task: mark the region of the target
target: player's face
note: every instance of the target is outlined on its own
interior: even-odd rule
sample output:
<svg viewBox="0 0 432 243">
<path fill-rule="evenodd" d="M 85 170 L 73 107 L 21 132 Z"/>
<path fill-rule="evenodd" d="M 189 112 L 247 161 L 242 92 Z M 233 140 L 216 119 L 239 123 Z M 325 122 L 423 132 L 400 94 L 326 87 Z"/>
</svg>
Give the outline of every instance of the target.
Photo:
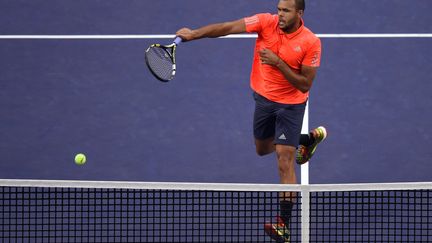
<svg viewBox="0 0 432 243">
<path fill-rule="evenodd" d="M 301 10 L 297 10 L 296 7 L 295 0 L 280 0 L 278 4 L 279 27 L 281 29 L 285 32 L 290 33 L 295 31 L 298 23 L 300 22 L 300 19 L 303 13 L 303 11 Z"/>
</svg>

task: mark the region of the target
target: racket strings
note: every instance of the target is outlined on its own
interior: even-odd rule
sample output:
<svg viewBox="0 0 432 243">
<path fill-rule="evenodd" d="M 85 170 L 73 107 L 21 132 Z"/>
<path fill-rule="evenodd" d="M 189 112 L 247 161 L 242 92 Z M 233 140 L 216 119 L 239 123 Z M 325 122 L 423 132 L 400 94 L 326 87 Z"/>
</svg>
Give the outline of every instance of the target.
<svg viewBox="0 0 432 243">
<path fill-rule="evenodd" d="M 174 68 L 172 59 L 168 51 L 163 48 L 157 47 L 152 47 L 146 52 L 146 56 L 148 64 L 153 73 L 158 77 L 163 80 L 171 80 L 174 75 Z"/>
</svg>

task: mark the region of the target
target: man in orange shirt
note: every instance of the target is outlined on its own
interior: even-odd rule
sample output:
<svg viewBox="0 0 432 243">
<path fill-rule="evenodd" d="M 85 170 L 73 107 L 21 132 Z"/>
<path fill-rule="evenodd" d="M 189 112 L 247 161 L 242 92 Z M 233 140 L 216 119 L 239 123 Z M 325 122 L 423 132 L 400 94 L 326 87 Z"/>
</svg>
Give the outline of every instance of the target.
<svg viewBox="0 0 432 243">
<path fill-rule="evenodd" d="M 327 134 L 324 127 L 319 127 L 313 130 L 307 135 L 301 135 L 301 128 L 308 95 L 320 64 L 321 50 L 321 41 L 309 29 L 305 27 L 302 18 L 305 7 L 305 0 L 280 0 L 278 4 L 278 15 L 260 14 L 230 22 L 209 25 L 193 30 L 184 27 L 175 33 L 185 41 L 209 37 L 218 37 L 226 35 L 250 32 L 257 33 L 258 37 L 256 41 L 253 64 L 251 74 L 251 87 L 254 91 L 254 98 L 256 103 L 254 117 L 254 131 L 256 150 L 257 154 L 261 156 L 276 152 L 281 184 L 296 184 L 296 178 L 294 164 L 297 149 L 297 162 L 301 164 L 307 162 L 312 157 L 319 142 L 325 139 Z M 264 225 L 266 232 L 274 239 L 281 242 L 289 242 L 289 233 L 288 229 L 294 197 L 293 193 L 286 192 L 282 194 L 280 204 L 281 214 L 277 219 L 277 223 Z"/>
</svg>

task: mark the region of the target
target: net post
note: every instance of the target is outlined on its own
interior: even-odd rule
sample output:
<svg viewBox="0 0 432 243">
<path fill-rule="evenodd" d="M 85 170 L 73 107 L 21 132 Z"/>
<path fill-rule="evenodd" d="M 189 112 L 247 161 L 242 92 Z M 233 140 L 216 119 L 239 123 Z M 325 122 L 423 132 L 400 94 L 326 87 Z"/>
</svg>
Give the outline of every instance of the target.
<svg viewBox="0 0 432 243">
<path fill-rule="evenodd" d="M 303 185 L 301 191 L 301 242 L 304 243 L 309 243 L 310 231 L 310 189 L 308 185 Z"/>
<path fill-rule="evenodd" d="M 308 134 L 309 132 L 309 102 L 307 102 L 306 105 L 303 121 L 302 127 L 301 134 Z M 301 165 L 301 184 L 304 185 L 309 185 L 309 163 L 306 163 Z"/>
</svg>

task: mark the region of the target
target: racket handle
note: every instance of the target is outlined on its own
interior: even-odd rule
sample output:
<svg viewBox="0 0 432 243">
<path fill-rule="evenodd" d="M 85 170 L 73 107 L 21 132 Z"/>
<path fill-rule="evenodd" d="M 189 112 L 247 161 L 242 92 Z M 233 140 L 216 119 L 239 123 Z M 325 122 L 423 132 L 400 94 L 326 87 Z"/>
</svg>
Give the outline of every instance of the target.
<svg viewBox="0 0 432 243">
<path fill-rule="evenodd" d="M 177 45 L 178 45 L 182 42 L 182 38 L 181 37 L 177 37 L 174 39 L 174 43 Z"/>
</svg>

